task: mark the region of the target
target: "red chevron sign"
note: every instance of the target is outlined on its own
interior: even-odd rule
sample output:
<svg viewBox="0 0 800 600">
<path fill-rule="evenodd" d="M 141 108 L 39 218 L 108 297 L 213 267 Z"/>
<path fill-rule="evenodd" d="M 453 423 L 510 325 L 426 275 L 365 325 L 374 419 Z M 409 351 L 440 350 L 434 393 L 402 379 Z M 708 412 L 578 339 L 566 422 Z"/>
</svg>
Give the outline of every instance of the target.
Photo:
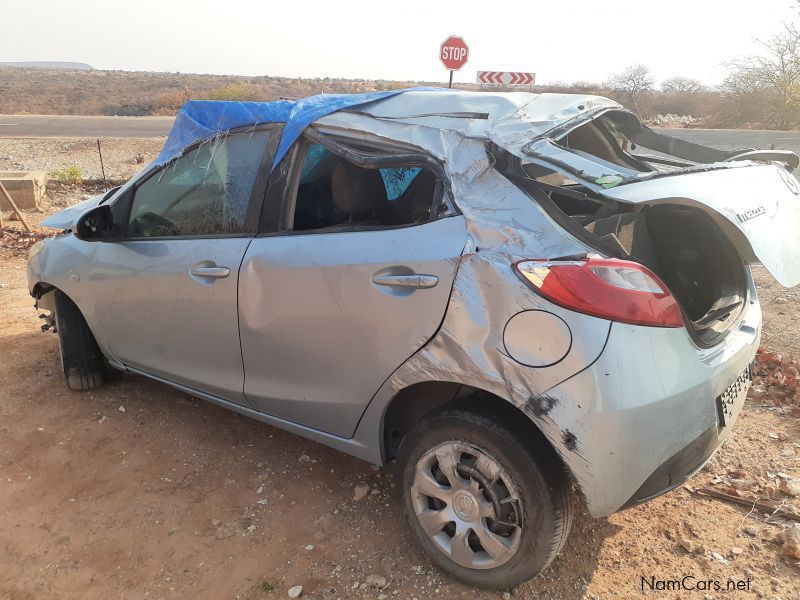
<svg viewBox="0 0 800 600">
<path fill-rule="evenodd" d="M 479 71 L 477 74 L 477 83 L 486 84 L 521 85 L 533 85 L 535 80 L 535 73 L 523 72 L 509 72 L 487 71 Z"/>
</svg>

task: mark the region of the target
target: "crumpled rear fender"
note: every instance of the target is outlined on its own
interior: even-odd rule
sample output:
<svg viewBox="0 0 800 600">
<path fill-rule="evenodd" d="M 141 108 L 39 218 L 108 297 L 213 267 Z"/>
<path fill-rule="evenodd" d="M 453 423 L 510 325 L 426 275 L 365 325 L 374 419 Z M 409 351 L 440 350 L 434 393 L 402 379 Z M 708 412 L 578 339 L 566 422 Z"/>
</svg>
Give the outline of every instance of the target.
<svg viewBox="0 0 800 600">
<path fill-rule="evenodd" d="M 559 454 L 575 463 L 572 442 L 564 433 L 583 410 L 579 405 L 562 407 L 559 422 L 550 416 L 555 403 L 547 396 L 550 389 L 591 365 L 602 353 L 612 325 L 609 321 L 569 311 L 551 303 L 531 290 L 514 271 L 514 263 L 523 259 L 560 257 L 586 253 L 589 249 L 562 229 L 531 199 L 514 184 L 494 169 L 482 143 L 461 137 L 453 132 L 437 130 L 427 137 L 423 128 L 375 122 L 376 134 L 385 127 L 387 136 L 421 145 L 436 155 L 447 157 L 446 165 L 456 203 L 468 221 L 468 240 L 459 265 L 446 314 L 437 334 L 394 372 L 378 391 L 362 416 L 355 434 L 356 441 L 367 447 L 383 449 L 383 418 L 387 408 L 400 390 L 422 382 L 454 382 L 492 393 L 519 408 L 538 426 Z M 571 331 L 569 350 L 553 364 L 540 367 L 525 366 L 510 356 L 505 346 L 504 331 L 513 316 L 528 310 L 544 311 L 564 321 Z M 530 344 L 547 345 L 551 340 L 531 335 Z M 385 457 L 376 455 L 376 461 L 382 462 Z"/>
</svg>

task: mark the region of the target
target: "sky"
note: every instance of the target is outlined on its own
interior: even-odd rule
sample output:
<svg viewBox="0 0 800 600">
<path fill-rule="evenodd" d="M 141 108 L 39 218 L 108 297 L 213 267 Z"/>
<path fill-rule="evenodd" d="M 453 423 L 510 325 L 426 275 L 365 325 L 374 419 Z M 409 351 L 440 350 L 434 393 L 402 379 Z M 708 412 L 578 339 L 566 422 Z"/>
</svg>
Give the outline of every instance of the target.
<svg viewBox="0 0 800 600">
<path fill-rule="evenodd" d="M 283 2 L 243 0 L 80 0 L 72 3 L 61 0 L 0 0 L 3 22 L 19 24 L 4 28 L 0 40 L 0 61 L 72 61 L 89 63 L 96 68 L 194 73 L 446 81 L 448 73 L 438 59 L 440 43 L 450 35 L 461 35 L 469 46 L 469 62 L 453 76 L 455 82 L 474 82 L 477 70 L 517 70 L 535 72 L 539 84 L 574 80 L 602 81 L 631 64 L 646 64 L 658 80 L 684 74 L 712 85 L 723 80 L 727 60 L 759 51 L 756 39 L 774 36 L 783 21 L 800 22 L 796 0 L 665 0 L 654 2 L 628 0 L 492 1 L 328 1 L 307 0 Z"/>
</svg>

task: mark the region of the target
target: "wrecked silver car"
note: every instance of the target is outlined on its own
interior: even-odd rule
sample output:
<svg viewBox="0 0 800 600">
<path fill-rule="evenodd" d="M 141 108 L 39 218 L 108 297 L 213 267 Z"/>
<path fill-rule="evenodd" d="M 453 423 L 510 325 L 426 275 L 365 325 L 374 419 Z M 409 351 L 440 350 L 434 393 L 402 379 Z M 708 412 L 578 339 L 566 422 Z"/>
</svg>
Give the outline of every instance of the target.
<svg viewBox="0 0 800 600">
<path fill-rule="evenodd" d="M 49 326 L 58 330 L 66 382 L 75 391 L 99 386 L 106 366 L 156 379 L 223 406 L 378 464 L 399 462 L 403 501 L 414 536 L 439 567 L 467 582 L 489 588 L 508 588 L 540 573 L 560 550 L 569 532 L 576 496 L 596 518 L 645 501 L 677 487 L 702 466 L 730 433 L 744 402 L 760 337 L 761 313 L 748 264 L 760 261 L 785 287 L 800 284 L 800 186 L 792 174 L 798 156 L 775 151 L 724 152 L 656 134 L 616 103 L 596 96 L 415 90 L 360 96 L 325 96 L 272 103 L 190 102 L 182 109 L 160 158 L 124 186 L 54 215 L 44 223 L 65 232 L 32 248 L 28 266 L 29 287 Z"/>
</svg>

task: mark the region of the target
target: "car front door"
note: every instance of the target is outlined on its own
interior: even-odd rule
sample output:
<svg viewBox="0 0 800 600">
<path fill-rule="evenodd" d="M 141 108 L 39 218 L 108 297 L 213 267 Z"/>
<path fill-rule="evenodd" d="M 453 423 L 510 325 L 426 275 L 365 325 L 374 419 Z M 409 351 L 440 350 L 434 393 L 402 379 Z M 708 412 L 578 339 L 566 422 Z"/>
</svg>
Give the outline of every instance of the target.
<svg viewBox="0 0 800 600">
<path fill-rule="evenodd" d="M 248 248 L 240 273 L 240 326 L 245 375 L 245 395 L 252 406 L 265 413 L 335 435 L 351 437 L 368 402 L 390 374 L 437 332 L 446 310 L 459 261 L 467 239 L 465 222 L 443 195 L 442 182 L 424 169 L 402 166 L 381 170 L 384 185 L 373 167 L 361 183 L 357 167 L 340 165 L 342 159 L 317 144 L 296 147 L 295 166 L 282 198 L 284 221 L 275 232 L 257 237 Z M 365 193 L 381 196 L 374 208 L 356 196 Z M 269 189 L 266 212 L 274 209 L 275 187 Z M 328 196 L 340 190 L 335 202 Z"/>
<path fill-rule="evenodd" d="M 277 127 L 229 135 L 200 145 L 138 183 L 132 191 L 126 237 L 118 242 L 97 244 L 91 276 L 96 317 L 112 355 L 127 367 L 242 404 L 244 377 L 238 331 L 237 298 L 239 267 L 257 228 L 265 185 L 264 170 L 270 163 Z"/>
</svg>

